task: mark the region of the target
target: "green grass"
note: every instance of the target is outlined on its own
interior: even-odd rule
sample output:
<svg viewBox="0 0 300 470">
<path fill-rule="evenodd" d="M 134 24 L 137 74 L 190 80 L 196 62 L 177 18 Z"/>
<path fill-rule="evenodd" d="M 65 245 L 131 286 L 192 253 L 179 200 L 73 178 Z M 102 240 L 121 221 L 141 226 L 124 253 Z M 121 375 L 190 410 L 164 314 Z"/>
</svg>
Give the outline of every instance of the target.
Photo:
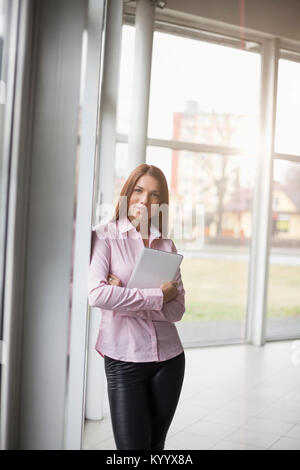
<svg viewBox="0 0 300 470">
<path fill-rule="evenodd" d="M 181 267 L 182 277 L 186 293 L 186 312 L 181 320 L 186 322 L 197 321 L 220 321 L 245 319 L 248 283 L 248 263 L 241 261 L 194 259 L 184 258 Z M 271 265 L 269 271 L 268 304 L 267 317 L 290 317 L 300 315 L 300 267 L 294 266 Z"/>
</svg>

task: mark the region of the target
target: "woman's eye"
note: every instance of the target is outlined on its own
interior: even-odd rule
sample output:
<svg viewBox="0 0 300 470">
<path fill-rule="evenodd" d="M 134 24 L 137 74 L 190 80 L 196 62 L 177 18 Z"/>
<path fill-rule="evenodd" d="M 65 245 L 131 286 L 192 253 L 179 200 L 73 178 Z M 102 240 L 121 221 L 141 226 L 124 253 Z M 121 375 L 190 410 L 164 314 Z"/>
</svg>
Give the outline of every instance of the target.
<svg viewBox="0 0 300 470">
<path fill-rule="evenodd" d="M 159 195 L 153 194 L 152 193 L 152 198 L 158 199 L 159 197 Z M 139 189 L 137 188 L 133 191 L 138 192 L 143 192 Z"/>
</svg>

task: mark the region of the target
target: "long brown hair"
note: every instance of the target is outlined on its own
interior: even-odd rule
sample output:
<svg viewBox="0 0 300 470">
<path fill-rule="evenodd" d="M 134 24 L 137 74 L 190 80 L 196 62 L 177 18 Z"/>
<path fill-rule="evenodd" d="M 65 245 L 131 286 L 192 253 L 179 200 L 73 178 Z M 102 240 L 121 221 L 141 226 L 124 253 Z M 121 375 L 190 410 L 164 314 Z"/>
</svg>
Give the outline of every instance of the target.
<svg viewBox="0 0 300 470">
<path fill-rule="evenodd" d="M 159 227 L 157 227 L 165 239 L 168 235 L 169 221 L 169 193 L 167 181 L 165 176 L 161 169 L 155 166 L 144 163 L 136 167 L 130 174 L 122 187 L 118 201 L 115 210 L 114 215 L 110 222 L 119 220 L 119 213 L 128 215 L 128 204 L 135 186 L 140 177 L 147 174 L 155 178 L 160 184 L 160 192 L 159 205 L 163 205 L 163 213 L 159 211 Z M 164 226 L 162 223 L 162 216 L 164 216 Z M 127 199 L 123 197 L 127 195 Z M 126 207 L 123 205 L 127 203 Z"/>
</svg>

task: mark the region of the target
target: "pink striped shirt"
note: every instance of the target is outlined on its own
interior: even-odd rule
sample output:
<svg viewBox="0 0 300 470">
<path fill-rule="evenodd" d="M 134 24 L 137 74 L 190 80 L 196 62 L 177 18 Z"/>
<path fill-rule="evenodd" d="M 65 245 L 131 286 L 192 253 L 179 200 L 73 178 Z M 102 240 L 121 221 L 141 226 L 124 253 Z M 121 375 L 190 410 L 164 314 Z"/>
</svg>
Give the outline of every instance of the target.
<svg viewBox="0 0 300 470">
<path fill-rule="evenodd" d="M 126 216 L 121 216 L 119 220 L 94 227 L 92 249 L 88 280 L 88 299 L 90 307 L 99 307 L 102 313 L 98 336 L 95 349 L 102 357 L 107 356 L 123 361 L 138 362 L 163 361 L 178 355 L 184 350 L 174 322 L 180 321 L 185 311 L 185 292 L 182 281 L 180 267 L 175 280 L 178 281 L 178 295 L 172 300 L 163 304 L 163 291 L 159 288 L 125 288 L 127 284 L 140 252 L 145 247 L 141 235 Z M 174 242 L 167 238 L 158 238 L 162 233 L 151 223 L 150 228 L 149 247 L 170 252 L 177 252 Z M 109 272 L 115 275 L 122 281 L 122 286 L 115 286 L 108 283 Z"/>
</svg>

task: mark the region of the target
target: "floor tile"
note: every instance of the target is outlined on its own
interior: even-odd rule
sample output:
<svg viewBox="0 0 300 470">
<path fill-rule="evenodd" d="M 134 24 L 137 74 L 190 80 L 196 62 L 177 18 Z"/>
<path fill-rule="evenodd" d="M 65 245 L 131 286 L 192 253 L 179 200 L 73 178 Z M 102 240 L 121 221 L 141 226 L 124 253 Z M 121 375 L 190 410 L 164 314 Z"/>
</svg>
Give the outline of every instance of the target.
<svg viewBox="0 0 300 470">
<path fill-rule="evenodd" d="M 211 450 L 266 450 L 265 448 L 248 444 L 242 443 L 233 442 L 226 440 L 220 440 L 216 445 L 211 448 Z"/>
<path fill-rule="evenodd" d="M 300 439 L 300 424 L 295 424 L 297 425 L 293 425 L 284 435 L 284 437 L 294 438 L 296 439 Z"/>
<path fill-rule="evenodd" d="M 226 440 L 234 442 L 240 442 L 238 443 L 268 448 L 280 438 L 276 434 L 256 431 L 249 429 L 242 428 L 227 436 Z"/>
<path fill-rule="evenodd" d="M 292 428 L 293 424 L 277 420 L 272 420 L 264 418 L 258 417 L 254 417 L 247 423 L 242 427 L 246 429 L 253 430 L 264 432 L 268 432 L 273 433 L 277 435 L 282 435 Z"/>
<path fill-rule="evenodd" d="M 211 436 L 201 436 L 195 433 L 183 431 L 184 432 L 179 432 L 172 436 L 168 440 L 168 444 L 177 448 L 177 449 L 188 450 L 205 450 L 209 449 L 216 444 L 219 439 Z"/>
<path fill-rule="evenodd" d="M 296 366 L 291 363 L 291 348 L 294 341 L 274 341 L 259 347 L 247 344 L 185 349 L 186 359 L 186 366 L 184 382 L 178 405 L 166 438 L 166 449 L 232 449 L 236 450 L 277 449 L 299 449 L 300 433 L 300 375 Z M 103 399 L 104 419 L 98 421 L 86 420 L 83 444 L 82 448 L 115 450 L 107 392 Z M 107 386 L 105 378 L 105 391 Z"/>
<path fill-rule="evenodd" d="M 300 439 L 296 439 L 288 437 L 282 437 L 273 444 L 270 449 L 273 450 L 300 450 Z"/>
</svg>

